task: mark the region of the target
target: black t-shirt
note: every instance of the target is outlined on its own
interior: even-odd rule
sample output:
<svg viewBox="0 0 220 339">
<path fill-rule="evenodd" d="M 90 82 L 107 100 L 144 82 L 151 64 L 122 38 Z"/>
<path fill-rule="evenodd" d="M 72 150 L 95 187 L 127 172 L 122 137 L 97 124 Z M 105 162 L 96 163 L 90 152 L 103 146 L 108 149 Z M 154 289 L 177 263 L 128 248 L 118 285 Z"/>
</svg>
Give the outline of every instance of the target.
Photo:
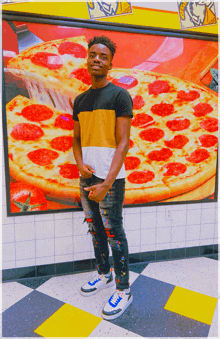
<svg viewBox="0 0 220 339">
<path fill-rule="evenodd" d="M 128 91 L 122 88 L 111 83 L 108 83 L 106 86 L 98 89 L 94 89 L 90 88 L 90 89 L 81 94 L 76 97 L 74 103 L 73 118 L 75 121 L 79 121 L 78 116 L 79 112 L 88 111 L 93 111 L 99 109 L 110 110 L 114 110 L 117 117 L 125 115 L 133 116 L 132 109 L 133 111 L 133 102 L 131 97 Z"/>
</svg>

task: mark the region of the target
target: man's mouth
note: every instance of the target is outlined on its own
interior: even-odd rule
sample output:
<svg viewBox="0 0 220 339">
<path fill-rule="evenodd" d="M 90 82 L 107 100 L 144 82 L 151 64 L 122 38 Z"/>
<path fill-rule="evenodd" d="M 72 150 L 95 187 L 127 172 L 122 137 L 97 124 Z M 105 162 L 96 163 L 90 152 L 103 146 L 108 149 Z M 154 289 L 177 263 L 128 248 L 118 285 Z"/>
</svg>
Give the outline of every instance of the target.
<svg viewBox="0 0 220 339">
<path fill-rule="evenodd" d="M 91 65 L 91 68 L 94 69 L 100 69 L 102 67 L 98 65 Z"/>
</svg>

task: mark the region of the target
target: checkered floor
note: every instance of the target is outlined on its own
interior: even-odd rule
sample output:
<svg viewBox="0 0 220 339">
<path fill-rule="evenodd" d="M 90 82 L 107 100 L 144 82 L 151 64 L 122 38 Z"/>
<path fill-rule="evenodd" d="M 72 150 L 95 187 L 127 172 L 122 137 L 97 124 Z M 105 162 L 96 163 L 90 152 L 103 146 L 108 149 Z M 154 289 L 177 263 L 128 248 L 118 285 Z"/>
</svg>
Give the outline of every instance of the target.
<svg viewBox="0 0 220 339">
<path fill-rule="evenodd" d="M 79 288 L 95 273 L 91 272 L 54 277 L 47 280 L 27 280 L 22 283 L 14 282 L 3 283 L 3 312 L 2 316 L 3 326 L 3 337 L 139 337 L 218 337 L 217 329 L 218 325 L 217 305 L 218 291 L 218 261 L 204 257 L 189 259 L 143 264 L 130 265 L 130 280 L 131 288 L 134 298 L 133 302 L 120 318 L 110 321 L 106 321 L 101 318 L 101 309 L 114 290 L 114 287 L 101 291 L 96 295 L 89 297 L 80 296 Z"/>
</svg>

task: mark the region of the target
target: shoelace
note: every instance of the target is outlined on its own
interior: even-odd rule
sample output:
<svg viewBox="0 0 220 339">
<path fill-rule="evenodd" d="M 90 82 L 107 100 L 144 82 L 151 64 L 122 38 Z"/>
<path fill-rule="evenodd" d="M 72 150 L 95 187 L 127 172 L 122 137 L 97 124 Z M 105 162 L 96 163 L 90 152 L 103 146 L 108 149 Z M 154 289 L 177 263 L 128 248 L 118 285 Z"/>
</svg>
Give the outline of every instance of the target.
<svg viewBox="0 0 220 339">
<path fill-rule="evenodd" d="M 124 293 L 123 291 L 119 291 L 119 290 L 115 292 L 112 296 L 109 301 L 112 302 L 110 303 L 114 305 L 116 304 L 121 300 Z"/>
<path fill-rule="evenodd" d="M 94 276 L 92 280 L 91 279 L 90 284 L 94 284 L 99 281 L 102 276 L 103 275 L 99 276 L 101 275 L 97 275 L 95 276 Z"/>
</svg>

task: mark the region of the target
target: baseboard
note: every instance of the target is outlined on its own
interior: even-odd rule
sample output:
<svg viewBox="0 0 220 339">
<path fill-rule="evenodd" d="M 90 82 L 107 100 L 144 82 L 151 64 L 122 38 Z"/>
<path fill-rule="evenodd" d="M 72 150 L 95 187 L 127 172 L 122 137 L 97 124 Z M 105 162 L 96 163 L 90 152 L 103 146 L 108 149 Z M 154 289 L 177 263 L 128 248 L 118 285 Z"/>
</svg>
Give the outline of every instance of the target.
<svg viewBox="0 0 220 339">
<path fill-rule="evenodd" d="M 83 272 L 87 272 L 96 269 L 96 264 L 95 259 L 87 259 L 78 261 L 59 263 L 36 266 L 16 268 L 10 269 L 6 269 L 2 271 L 2 282 L 17 281 L 21 279 L 36 278 L 48 278 L 53 276 L 64 275 Z M 131 265 L 141 263 L 139 264 L 161 261 L 183 259 L 197 257 L 205 257 L 218 260 L 218 245 L 217 244 L 213 245 L 208 245 L 192 247 L 164 250 L 155 251 L 129 254 L 129 262 Z M 110 257 L 110 263 L 112 266 L 112 257 Z"/>
</svg>

